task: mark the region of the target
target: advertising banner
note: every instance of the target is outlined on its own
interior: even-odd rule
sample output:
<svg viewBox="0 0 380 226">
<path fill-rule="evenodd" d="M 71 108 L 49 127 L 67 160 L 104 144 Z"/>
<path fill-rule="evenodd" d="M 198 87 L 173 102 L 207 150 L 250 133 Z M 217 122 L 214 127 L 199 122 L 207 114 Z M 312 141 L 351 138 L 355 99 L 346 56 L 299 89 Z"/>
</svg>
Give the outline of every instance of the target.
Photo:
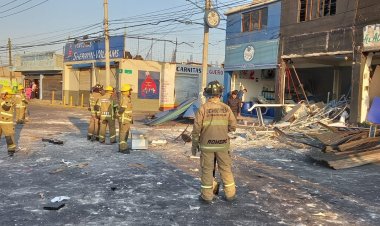
<svg viewBox="0 0 380 226">
<path fill-rule="evenodd" d="M 159 99 L 160 87 L 160 72 L 146 71 L 139 70 L 138 73 L 138 98 L 143 99 Z"/>
<path fill-rule="evenodd" d="M 278 39 L 261 41 L 249 43 L 237 44 L 226 46 L 225 71 L 242 70 L 246 70 L 263 69 L 274 68 L 277 66 L 279 41 Z"/>
<path fill-rule="evenodd" d="M 363 47 L 365 51 L 372 50 L 380 50 L 380 24 L 376 24 L 374 25 L 369 25 L 364 27 L 363 34 Z"/>
<path fill-rule="evenodd" d="M 83 41 L 67 43 L 65 46 L 64 57 L 64 62 L 79 61 L 84 61 L 101 60 L 105 59 L 105 43 L 103 38 L 93 40 L 87 40 L 89 41 L 83 40 Z M 123 58 L 124 52 L 124 36 L 111 36 L 109 41 L 110 43 L 110 59 L 119 58 Z"/>
</svg>

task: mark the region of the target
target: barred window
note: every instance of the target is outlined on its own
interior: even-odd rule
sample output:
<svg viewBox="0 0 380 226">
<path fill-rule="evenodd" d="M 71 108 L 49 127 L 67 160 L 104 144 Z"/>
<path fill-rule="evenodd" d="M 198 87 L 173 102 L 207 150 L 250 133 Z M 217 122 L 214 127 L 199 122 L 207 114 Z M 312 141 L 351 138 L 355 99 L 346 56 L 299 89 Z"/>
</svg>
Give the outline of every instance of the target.
<svg viewBox="0 0 380 226">
<path fill-rule="evenodd" d="M 298 9 L 298 22 L 302 22 L 311 20 L 319 18 L 324 16 L 328 16 L 335 15 L 336 13 L 336 0 L 299 0 Z"/>
</svg>

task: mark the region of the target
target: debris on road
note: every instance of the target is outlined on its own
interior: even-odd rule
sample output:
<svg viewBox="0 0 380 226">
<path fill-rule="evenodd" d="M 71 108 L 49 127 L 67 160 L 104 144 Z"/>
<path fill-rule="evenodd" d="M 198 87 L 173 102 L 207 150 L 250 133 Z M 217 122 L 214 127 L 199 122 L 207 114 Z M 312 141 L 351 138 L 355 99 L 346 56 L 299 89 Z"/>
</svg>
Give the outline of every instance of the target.
<svg viewBox="0 0 380 226">
<path fill-rule="evenodd" d="M 62 145 L 65 143 L 62 141 L 57 139 L 43 138 L 42 137 L 42 142 L 46 142 L 58 145 Z"/>
<path fill-rule="evenodd" d="M 64 207 L 65 205 L 65 203 L 51 203 L 46 205 L 42 208 L 45 210 L 58 210 Z"/>
<path fill-rule="evenodd" d="M 66 200 L 70 200 L 70 197 L 66 196 L 59 196 L 55 197 L 52 199 L 51 200 L 52 203 L 59 202 Z"/>
</svg>

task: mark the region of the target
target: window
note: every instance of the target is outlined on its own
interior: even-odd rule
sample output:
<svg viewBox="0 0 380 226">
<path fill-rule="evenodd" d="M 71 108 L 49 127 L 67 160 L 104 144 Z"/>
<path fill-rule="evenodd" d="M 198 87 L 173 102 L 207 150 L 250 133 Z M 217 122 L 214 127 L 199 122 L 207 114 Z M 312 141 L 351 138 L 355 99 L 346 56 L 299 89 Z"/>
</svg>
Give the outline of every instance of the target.
<svg viewBox="0 0 380 226">
<path fill-rule="evenodd" d="M 263 8 L 259 10 L 255 10 L 247 13 L 243 13 L 242 16 L 242 32 L 249 32 L 256 31 L 267 28 L 268 18 L 268 8 Z"/>
<path fill-rule="evenodd" d="M 299 0 L 298 9 L 298 21 L 301 22 L 307 21 L 319 18 L 325 16 L 335 15 L 336 13 L 336 0 Z"/>
</svg>

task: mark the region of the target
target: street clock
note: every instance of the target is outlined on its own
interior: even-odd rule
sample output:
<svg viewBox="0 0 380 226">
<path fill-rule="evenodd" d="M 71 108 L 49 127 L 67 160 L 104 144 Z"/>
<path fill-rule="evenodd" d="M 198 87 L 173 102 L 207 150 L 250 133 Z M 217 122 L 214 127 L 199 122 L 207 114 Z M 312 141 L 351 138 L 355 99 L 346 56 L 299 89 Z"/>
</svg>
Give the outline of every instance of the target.
<svg viewBox="0 0 380 226">
<path fill-rule="evenodd" d="M 205 16 L 204 18 L 206 23 L 210 28 L 214 28 L 218 26 L 220 22 L 220 17 L 219 13 L 215 10 L 214 9 L 210 9 L 205 12 Z"/>
</svg>

